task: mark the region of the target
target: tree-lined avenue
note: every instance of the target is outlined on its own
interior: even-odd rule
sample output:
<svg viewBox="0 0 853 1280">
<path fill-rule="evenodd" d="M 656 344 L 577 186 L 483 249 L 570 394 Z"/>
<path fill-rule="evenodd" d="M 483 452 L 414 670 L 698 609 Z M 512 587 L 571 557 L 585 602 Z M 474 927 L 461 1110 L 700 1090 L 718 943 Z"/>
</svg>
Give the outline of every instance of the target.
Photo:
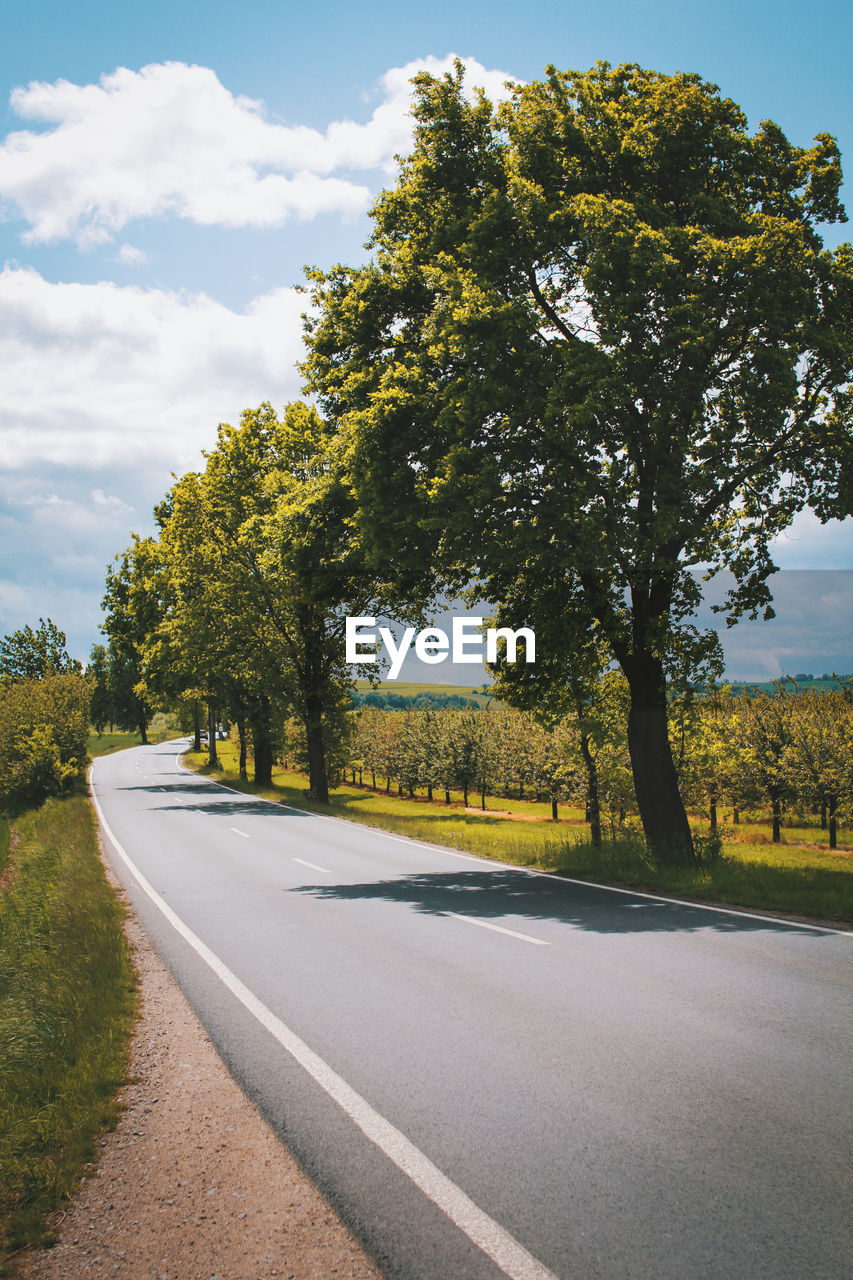
<svg viewBox="0 0 853 1280">
<path fill-rule="evenodd" d="M 235 1076 L 372 1252 L 385 1275 L 410 1279 L 571 1277 L 842 1277 L 849 1257 L 849 1114 L 852 939 L 840 933 L 599 888 L 524 871 L 244 796 L 182 770 L 175 742 L 99 758 L 91 779 L 113 862 L 141 918 Z"/>
</svg>

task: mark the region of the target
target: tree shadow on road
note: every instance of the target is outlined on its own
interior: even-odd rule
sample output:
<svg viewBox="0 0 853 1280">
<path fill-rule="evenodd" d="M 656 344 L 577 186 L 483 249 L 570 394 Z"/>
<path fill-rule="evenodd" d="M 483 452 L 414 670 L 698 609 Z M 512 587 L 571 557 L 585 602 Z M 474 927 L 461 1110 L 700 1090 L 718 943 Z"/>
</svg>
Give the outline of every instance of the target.
<svg viewBox="0 0 853 1280">
<path fill-rule="evenodd" d="M 381 900 L 413 906 L 418 912 L 436 915 L 451 913 L 483 920 L 506 921 L 506 927 L 519 928 L 518 920 L 563 922 L 588 931 L 601 933 L 682 932 L 705 930 L 730 933 L 769 931 L 823 938 L 833 936 L 808 926 L 797 926 L 772 918 L 741 915 L 600 888 L 549 876 L 535 876 L 511 870 L 413 874 L 390 880 L 353 884 L 299 886 L 293 890 L 324 900 Z"/>
</svg>

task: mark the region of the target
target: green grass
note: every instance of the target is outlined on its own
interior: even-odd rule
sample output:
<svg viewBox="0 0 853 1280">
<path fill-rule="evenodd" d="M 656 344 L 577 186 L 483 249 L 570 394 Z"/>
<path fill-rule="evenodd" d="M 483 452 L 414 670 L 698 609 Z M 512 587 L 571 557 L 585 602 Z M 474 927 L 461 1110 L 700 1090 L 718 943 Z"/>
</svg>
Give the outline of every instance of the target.
<svg viewBox="0 0 853 1280">
<path fill-rule="evenodd" d="M 122 732 L 90 733 L 87 742 L 87 752 L 93 758 L 131 747 L 141 745 L 141 735 L 137 732 Z M 173 717 L 157 713 L 148 729 L 147 734 L 150 743 L 158 743 L 179 736 L 180 732 Z"/>
<path fill-rule="evenodd" d="M 0 871 L 1 873 L 9 857 L 11 830 L 9 824 L 4 818 L 0 817 Z"/>
<path fill-rule="evenodd" d="M 113 1094 L 126 1077 L 129 1036 L 136 1009 L 134 981 L 119 905 L 106 880 L 98 855 L 94 817 L 86 797 L 77 794 L 23 814 L 14 824 L 19 841 L 10 863 L 11 878 L 0 898 L 0 1042 L 3 1058 L 0 1098 L 0 1276 L 15 1274 L 15 1256 L 24 1246 L 52 1239 L 45 1219 L 77 1184 L 83 1164 L 93 1158 L 96 1135 L 118 1116 Z"/>
<path fill-rule="evenodd" d="M 841 922 L 853 922 L 853 859 L 828 853 L 767 844 L 725 841 L 722 856 L 702 871 L 655 866 L 636 832 L 625 831 L 596 851 L 588 841 L 588 830 L 577 811 L 561 806 L 560 813 L 570 821 L 558 823 L 522 822 L 422 802 L 346 785 L 335 788 L 328 808 L 317 804 L 308 798 L 306 777 L 275 769 L 272 788 L 260 789 L 238 782 L 236 749 L 228 742 L 219 744 L 221 770 L 212 774 L 234 787 L 304 809 L 325 812 L 407 836 L 468 851 L 500 861 L 535 867 L 583 879 L 628 886 L 705 901 L 723 903 Z M 184 757 L 192 767 L 208 774 L 205 752 Z M 491 796 L 486 801 L 496 808 L 524 809 L 527 802 L 509 802 Z M 550 805 L 530 805 L 531 810 L 550 814 Z"/>
</svg>

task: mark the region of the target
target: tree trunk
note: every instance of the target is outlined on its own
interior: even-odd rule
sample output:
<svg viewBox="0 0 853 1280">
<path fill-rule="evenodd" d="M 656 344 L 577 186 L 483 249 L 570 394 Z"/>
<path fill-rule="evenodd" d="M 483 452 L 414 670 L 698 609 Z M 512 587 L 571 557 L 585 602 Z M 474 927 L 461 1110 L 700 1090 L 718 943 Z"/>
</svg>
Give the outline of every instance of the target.
<svg viewBox="0 0 853 1280">
<path fill-rule="evenodd" d="M 208 703 L 208 763 L 210 767 L 218 767 L 218 762 L 216 739 L 216 721 L 215 708 L 212 701 Z"/>
<path fill-rule="evenodd" d="M 772 843 L 781 843 L 781 799 L 778 793 L 773 790 L 770 794 L 772 809 Z"/>
<path fill-rule="evenodd" d="M 451 803 L 451 797 L 449 789 L 445 789 L 445 804 L 449 806 Z"/>
<path fill-rule="evenodd" d="M 193 705 L 193 729 L 194 735 L 193 750 L 197 752 L 201 752 L 201 725 L 200 710 L 198 702 L 194 700 Z"/>
<path fill-rule="evenodd" d="M 427 786 L 427 797 L 430 802 L 433 800 L 433 792 L 432 785 L 430 782 Z"/>
<path fill-rule="evenodd" d="M 323 736 L 322 715 L 322 703 L 319 694 L 313 693 L 306 696 L 306 708 L 305 723 L 309 771 L 309 793 L 314 800 L 324 804 L 329 803 L 329 787 Z"/>
<path fill-rule="evenodd" d="M 581 731 L 580 740 L 580 748 L 586 772 L 587 789 L 586 806 L 586 819 L 590 827 L 590 839 L 594 848 L 600 848 L 602 843 L 601 834 L 599 789 L 596 763 L 589 747 L 589 736 Z"/>
<path fill-rule="evenodd" d="M 621 663 L 630 688 L 631 700 L 628 722 L 628 743 L 637 803 L 646 840 L 652 851 L 661 861 L 676 865 L 695 865 L 696 860 L 691 830 L 680 794 L 668 736 L 665 676 L 661 661 L 648 653 L 625 658 Z"/>
<path fill-rule="evenodd" d="M 717 805 L 717 795 L 716 791 L 712 791 L 709 804 L 710 828 L 711 832 L 716 832 L 718 824 Z"/>
<path fill-rule="evenodd" d="M 556 796 L 552 795 L 551 798 L 551 811 L 552 821 L 558 822 L 558 801 Z"/>
<path fill-rule="evenodd" d="M 249 717 L 253 746 L 253 780 L 255 785 L 268 787 L 272 785 L 273 746 L 270 728 L 270 706 L 268 697 L 261 695 L 258 700 Z"/>
<path fill-rule="evenodd" d="M 739 825 L 740 821 L 739 810 L 737 806 L 733 806 L 733 825 Z"/>
<path fill-rule="evenodd" d="M 831 792 L 828 796 L 829 840 L 829 849 L 837 849 L 837 818 L 836 814 L 837 806 L 837 796 Z"/>
<path fill-rule="evenodd" d="M 247 764 L 247 745 L 246 722 L 245 713 L 241 713 L 238 717 L 237 725 L 238 729 L 239 747 L 239 779 L 244 782 L 248 781 Z"/>
<path fill-rule="evenodd" d="M 481 788 L 481 807 L 482 811 L 486 811 L 486 780 L 483 778 Z"/>
<path fill-rule="evenodd" d="M 148 745 L 147 728 L 147 723 L 148 719 L 146 706 L 142 700 L 138 700 L 138 719 L 140 736 L 142 745 Z"/>
<path fill-rule="evenodd" d="M 463 785 L 463 793 L 464 805 L 467 810 L 469 800 L 468 789 L 468 785 L 467 780 Z"/>
</svg>

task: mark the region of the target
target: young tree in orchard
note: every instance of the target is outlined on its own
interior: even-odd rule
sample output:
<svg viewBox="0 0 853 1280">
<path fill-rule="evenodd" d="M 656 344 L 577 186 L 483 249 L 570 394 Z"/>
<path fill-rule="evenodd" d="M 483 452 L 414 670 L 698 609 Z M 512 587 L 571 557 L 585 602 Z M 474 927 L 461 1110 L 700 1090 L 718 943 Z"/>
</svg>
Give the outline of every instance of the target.
<svg viewBox="0 0 853 1280">
<path fill-rule="evenodd" d="M 415 77 L 415 148 L 373 210 L 372 260 L 362 267 L 314 271 L 305 375 L 328 415 L 338 422 L 367 540 L 376 556 L 461 583 L 476 579 L 485 598 L 496 602 L 510 565 L 532 605 L 549 574 L 572 583 L 580 628 L 596 624 L 630 686 L 629 744 L 637 799 L 646 836 L 660 856 L 693 861 L 692 840 L 673 765 L 667 730 L 666 663 L 700 595 L 689 568 L 731 569 L 736 583 L 726 602 L 729 618 L 770 607 L 771 541 L 807 505 L 824 521 L 850 511 L 853 336 L 853 248 L 824 251 L 818 224 L 841 221 L 839 153 L 833 138 L 821 133 L 811 148 L 796 147 L 769 121 L 750 134 L 743 111 L 700 77 L 601 64 L 586 73 L 548 71 L 546 79 L 516 88 L 496 111 L 456 75 Z"/>
<path fill-rule="evenodd" d="M 839 809 L 849 811 L 853 797 L 853 702 L 847 689 L 821 691 L 814 689 L 801 689 L 792 697 L 789 722 L 790 740 L 786 761 L 787 770 L 793 786 L 802 800 L 827 806 L 829 828 L 829 848 L 837 848 L 837 829 Z"/>
</svg>

